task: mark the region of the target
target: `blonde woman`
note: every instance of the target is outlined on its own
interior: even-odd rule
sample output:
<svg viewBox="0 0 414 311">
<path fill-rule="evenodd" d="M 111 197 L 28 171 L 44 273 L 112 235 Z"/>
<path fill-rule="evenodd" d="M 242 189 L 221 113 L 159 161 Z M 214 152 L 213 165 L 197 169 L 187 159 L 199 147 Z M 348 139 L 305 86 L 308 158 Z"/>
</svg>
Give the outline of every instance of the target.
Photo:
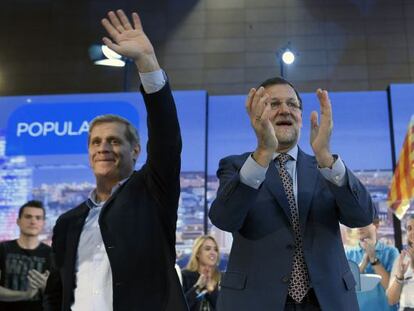
<svg viewBox="0 0 414 311">
<path fill-rule="evenodd" d="M 189 307 L 190 311 L 214 311 L 215 309 L 218 293 L 218 286 L 220 279 L 220 272 L 218 268 L 218 264 L 220 260 L 218 245 L 214 238 L 208 235 L 204 235 L 197 238 L 194 242 L 191 257 L 186 267 L 182 272 L 183 288 Z"/>
<path fill-rule="evenodd" d="M 414 215 L 410 215 L 407 224 L 407 248 L 403 250 L 394 265 L 392 272 L 391 281 L 386 293 L 389 303 L 392 304 L 400 303 L 399 311 L 409 311 L 414 310 Z"/>
</svg>

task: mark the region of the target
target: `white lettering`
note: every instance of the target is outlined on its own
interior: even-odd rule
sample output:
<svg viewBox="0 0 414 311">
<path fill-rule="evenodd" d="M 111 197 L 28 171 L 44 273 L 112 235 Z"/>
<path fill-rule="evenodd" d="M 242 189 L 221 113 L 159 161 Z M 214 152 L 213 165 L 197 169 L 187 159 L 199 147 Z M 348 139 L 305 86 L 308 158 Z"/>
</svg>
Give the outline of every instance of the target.
<svg viewBox="0 0 414 311">
<path fill-rule="evenodd" d="M 29 125 L 29 135 L 33 137 L 36 137 L 42 135 L 43 128 L 41 123 L 37 122 L 35 122 Z M 37 132 L 33 131 L 37 128 L 35 127 L 39 128 L 37 130 Z"/>
<path fill-rule="evenodd" d="M 23 133 L 27 132 L 29 127 L 27 123 L 22 122 L 17 124 L 17 137 L 20 137 L 22 133 Z"/>
<path fill-rule="evenodd" d="M 60 136 L 78 136 L 89 131 L 89 122 L 85 120 L 78 129 L 71 121 L 65 121 L 63 122 L 53 121 L 35 122 L 31 123 L 21 122 L 17 123 L 17 128 L 16 133 L 17 137 L 24 136 L 22 135 L 27 134 L 32 137 L 47 136 L 53 135 Z"/>
</svg>

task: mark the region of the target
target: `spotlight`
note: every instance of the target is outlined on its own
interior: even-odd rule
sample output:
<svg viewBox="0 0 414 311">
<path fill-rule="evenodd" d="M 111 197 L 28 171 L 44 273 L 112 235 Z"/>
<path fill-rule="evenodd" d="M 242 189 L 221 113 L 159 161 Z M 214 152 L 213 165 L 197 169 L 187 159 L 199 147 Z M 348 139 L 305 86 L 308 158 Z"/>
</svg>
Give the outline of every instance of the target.
<svg viewBox="0 0 414 311">
<path fill-rule="evenodd" d="M 125 61 L 122 57 L 122 56 L 117 53 L 109 48 L 105 45 L 92 45 L 89 49 L 89 55 L 90 59 L 95 63 L 93 64 L 99 65 L 119 67 L 124 67 L 126 62 Z"/>
<path fill-rule="evenodd" d="M 287 49 L 283 52 L 282 57 L 282 59 L 284 63 L 288 65 L 292 64 L 295 60 L 295 54 L 291 51 L 288 49 Z"/>
<path fill-rule="evenodd" d="M 287 45 L 278 50 L 276 54 L 277 59 L 279 63 L 280 71 L 280 76 L 284 78 L 284 66 L 293 64 L 295 60 L 295 53 L 291 50 L 290 45 L 290 41 Z"/>
</svg>

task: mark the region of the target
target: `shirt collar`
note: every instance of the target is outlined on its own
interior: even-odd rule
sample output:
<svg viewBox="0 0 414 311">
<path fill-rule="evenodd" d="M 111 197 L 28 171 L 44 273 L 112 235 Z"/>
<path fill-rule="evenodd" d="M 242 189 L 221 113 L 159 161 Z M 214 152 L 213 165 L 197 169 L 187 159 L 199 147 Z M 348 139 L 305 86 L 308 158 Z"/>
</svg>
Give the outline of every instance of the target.
<svg viewBox="0 0 414 311">
<path fill-rule="evenodd" d="M 294 161 L 297 161 L 298 151 L 298 146 L 296 143 L 293 148 L 292 148 L 287 152 L 286 153 L 290 155 L 292 157 Z M 279 154 L 282 154 L 278 152 L 275 152 L 273 156 L 273 160 L 276 159 Z"/>
<path fill-rule="evenodd" d="M 88 198 L 86 204 L 91 209 L 97 207 L 102 207 L 105 203 L 106 201 L 97 202 L 96 195 L 96 188 L 95 188 L 89 193 Z M 111 192 L 111 196 L 113 195 L 116 190 L 120 187 L 130 178 L 132 174 L 126 178 L 120 181 L 112 188 Z"/>
</svg>

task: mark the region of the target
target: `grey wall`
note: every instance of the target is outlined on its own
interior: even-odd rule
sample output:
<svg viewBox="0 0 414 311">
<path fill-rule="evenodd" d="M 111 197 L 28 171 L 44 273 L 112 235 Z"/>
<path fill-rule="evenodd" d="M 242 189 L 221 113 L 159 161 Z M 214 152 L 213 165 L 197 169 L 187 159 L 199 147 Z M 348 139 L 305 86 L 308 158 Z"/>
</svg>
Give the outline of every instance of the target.
<svg viewBox="0 0 414 311">
<path fill-rule="evenodd" d="M 115 1 L 99 0 L 92 1 L 32 0 L 2 0 L 0 12 L 0 95 L 122 91 L 123 73 L 121 69 L 95 66 L 88 60 L 87 49 L 91 43 L 98 42 L 104 33 L 100 26 L 99 21 L 108 9 L 124 8 L 128 11 L 137 10 L 141 13 L 145 29 L 155 45 L 161 63 L 168 73 L 174 89 L 205 89 L 211 94 L 223 94 L 246 93 L 248 89 L 268 77 L 279 74 L 279 65 L 275 56 L 277 51 L 289 42 L 298 55 L 296 63 L 287 69 L 287 78 L 293 81 L 301 91 L 312 91 L 319 87 L 337 91 L 358 90 L 384 90 L 389 83 L 414 82 L 414 2 L 409 0 L 190 0 Z M 131 70 L 128 81 L 130 90 L 136 89 L 136 73 Z"/>
</svg>

